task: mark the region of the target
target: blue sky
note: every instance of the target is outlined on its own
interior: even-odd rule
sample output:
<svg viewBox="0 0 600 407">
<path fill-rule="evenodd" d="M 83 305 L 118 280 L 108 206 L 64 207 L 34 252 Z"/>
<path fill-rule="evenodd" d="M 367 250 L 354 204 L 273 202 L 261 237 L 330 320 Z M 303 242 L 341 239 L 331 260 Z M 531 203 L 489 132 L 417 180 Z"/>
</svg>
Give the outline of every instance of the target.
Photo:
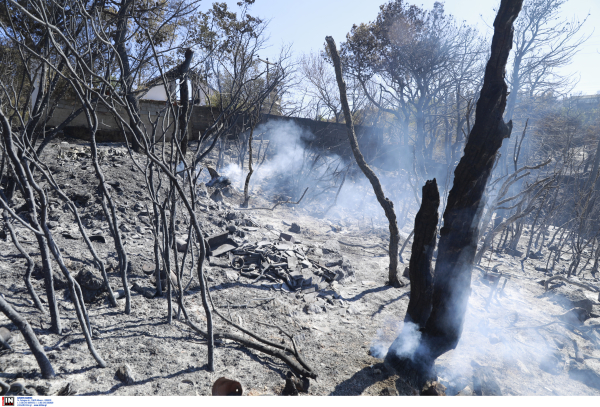
<svg viewBox="0 0 600 407">
<path fill-rule="evenodd" d="M 353 24 L 372 21 L 377 15 L 380 6 L 385 0 L 257 0 L 252 7 L 252 14 L 270 20 L 268 30 L 271 47 L 263 53 L 265 57 L 275 57 L 281 44 L 293 43 L 293 50 L 296 55 L 322 49 L 326 35 L 332 35 L 338 44 L 343 40 Z M 562 10 L 565 18 L 575 18 L 583 19 L 590 13 L 583 32 L 593 35 L 584 45 L 569 67 L 565 68 L 561 73 L 576 73 L 581 77 L 575 91 L 585 94 L 594 94 L 600 91 L 600 25 L 600 0 L 569 0 Z M 481 31 L 491 36 L 491 27 L 495 14 L 493 9 L 499 4 L 499 0 L 448 0 L 444 2 L 447 13 L 454 15 L 457 20 L 464 20 L 471 25 L 477 25 Z M 421 5 L 429 10 L 436 0 L 417 0 L 409 3 Z M 238 0 L 225 1 L 234 9 Z M 207 9 L 212 1 L 205 1 L 202 9 Z"/>
</svg>

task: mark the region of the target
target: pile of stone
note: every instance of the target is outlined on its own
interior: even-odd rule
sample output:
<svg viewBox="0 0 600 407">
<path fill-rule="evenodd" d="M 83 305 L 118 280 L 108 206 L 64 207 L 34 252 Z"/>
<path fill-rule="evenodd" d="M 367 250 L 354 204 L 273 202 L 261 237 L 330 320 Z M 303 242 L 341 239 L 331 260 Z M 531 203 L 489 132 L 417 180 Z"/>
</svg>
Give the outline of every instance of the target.
<svg viewBox="0 0 600 407">
<path fill-rule="evenodd" d="M 230 279 L 237 280 L 240 276 L 252 280 L 251 284 L 260 281 L 275 290 L 281 290 L 287 292 L 296 292 L 309 293 L 324 289 L 333 281 L 339 280 L 347 275 L 342 267 L 343 259 L 324 256 L 315 256 L 307 246 L 297 241 L 294 236 L 281 232 L 278 241 L 264 240 L 239 246 L 226 233 L 210 237 L 207 244 L 210 248 L 209 265 L 230 268 L 227 274 Z"/>
</svg>

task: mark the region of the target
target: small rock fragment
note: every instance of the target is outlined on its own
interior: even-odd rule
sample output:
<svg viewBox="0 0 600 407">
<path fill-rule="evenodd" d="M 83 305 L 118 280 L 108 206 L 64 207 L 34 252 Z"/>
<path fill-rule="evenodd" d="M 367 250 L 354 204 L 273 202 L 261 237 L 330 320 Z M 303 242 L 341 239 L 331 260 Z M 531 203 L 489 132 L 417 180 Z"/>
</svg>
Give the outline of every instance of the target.
<svg viewBox="0 0 600 407">
<path fill-rule="evenodd" d="M 58 396 L 68 396 L 75 395 L 77 392 L 71 384 L 72 383 L 68 383 L 55 394 Z"/>
<path fill-rule="evenodd" d="M 144 274 L 149 275 L 153 274 L 155 271 L 155 265 L 150 263 L 146 263 L 142 265 L 142 270 Z"/>
<path fill-rule="evenodd" d="M 380 396 L 398 396 L 399 394 L 397 390 L 393 387 L 391 386 L 387 386 L 389 387 L 385 387 L 380 393 Z"/>
<path fill-rule="evenodd" d="M 340 251 L 340 247 L 338 241 L 336 240 L 328 240 L 323 244 L 322 248 L 321 248 L 324 254 L 332 253 L 336 253 Z"/>
<path fill-rule="evenodd" d="M 279 238 L 281 239 L 279 240 L 287 241 L 291 243 L 295 243 L 295 238 L 294 236 L 281 232 Z"/>
<path fill-rule="evenodd" d="M 315 303 L 310 303 L 306 308 L 307 313 L 310 313 L 319 314 L 323 312 L 323 310 L 320 306 Z"/>
<path fill-rule="evenodd" d="M 223 195 L 223 196 L 227 197 L 231 197 L 233 194 L 231 187 L 232 186 L 226 186 L 222 188 L 221 187 L 221 191 Z"/>
<path fill-rule="evenodd" d="M 218 189 L 213 192 L 213 194 L 209 198 L 216 202 L 222 202 L 224 198 L 222 193 L 221 190 Z"/>
<path fill-rule="evenodd" d="M 83 269 L 76 275 L 75 279 L 80 285 L 82 287 L 91 290 L 98 290 L 102 288 L 105 282 L 88 269 Z"/>
<path fill-rule="evenodd" d="M 36 388 L 35 389 L 39 396 L 40 395 L 48 395 L 49 393 L 50 387 L 47 385 L 38 385 L 34 387 Z"/>
<path fill-rule="evenodd" d="M 196 192 L 197 190 L 197 195 L 202 197 L 206 197 L 208 196 L 208 192 L 205 183 L 199 183 L 198 185 L 197 183 L 197 187 Z"/>
<path fill-rule="evenodd" d="M 582 308 L 586 310 L 588 314 L 593 311 L 593 301 L 590 300 L 581 289 L 572 290 L 564 287 L 556 287 L 548 290 L 544 295 L 554 302 L 569 310 L 573 308 Z"/>
<path fill-rule="evenodd" d="M 428 396 L 445 396 L 446 387 L 444 385 L 437 381 L 433 381 L 429 382 L 429 380 L 423 387 L 421 391 L 421 395 Z"/>
<path fill-rule="evenodd" d="M 136 381 L 132 370 L 130 366 L 127 364 L 123 364 L 117 369 L 116 374 L 117 378 L 126 384 L 129 385 L 133 384 Z"/>
<path fill-rule="evenodd" d="M 177 238 L 176 240 L 177 250 L 178 252 L 182 252 L 183 253 L 187 251 L 188 242 L 185 240 L 181 238 Z"/>
<path fill-rule="evenodd" d="M 106 243 L 106 240 L 104 236 L 100 235 L 96 234 L 98 235 L 93 235 L 89 236 L 89 239 L 91 242 Z"/>
<path fill-rule="evenodd" d="M 239 274 L 236 272 L 232 270 L 227 270 L 226 273 L 227 278 L 232 281 L 237 281 L 239 278 Z"/>
</svg>

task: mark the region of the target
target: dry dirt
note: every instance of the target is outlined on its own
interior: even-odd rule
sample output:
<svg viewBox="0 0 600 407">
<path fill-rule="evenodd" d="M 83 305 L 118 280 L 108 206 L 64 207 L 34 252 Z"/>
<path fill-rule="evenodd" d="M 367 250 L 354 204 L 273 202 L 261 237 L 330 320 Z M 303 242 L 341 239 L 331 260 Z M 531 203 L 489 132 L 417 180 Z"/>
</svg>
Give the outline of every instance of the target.
<svg viewBox="0 0 600 407">
<path fill-rule="evenodd" d="M 295 236 L 299 246 L 316 259 L 323 255 L 323 246 L 333 250 L 332 256 L 341 256 L 351 271 L 339 282 L 319 285 L 318 295 L 273 290 L 264 280 L 255 284 L 226 267 L 206 266 L 211 293 L 221 312 L 244 327 L 274 341 L 288 340 L 277 330 L 258 323 L 277 325 L 294 335 L 305 360 L 318 372 L 317 380 L 311 380 L 307 395 L 345 395 L 416 394 L 400 377 L 385 370 L 381 360 L 371 355 L 371 349 L 386 349 L 399 331 L 409 299 L 410 285 L 399 289 L 387 286 L 387 227 L 354 220 L 346 212 L 333 210 L 328 219 L 317 218 L 298 206 L 281 206 L 274 210 L 237 211 L 241 195 L 235 193 L 219 205 L 206 198 L 201 198 L 200 215 L 207 235 L 225 230 L 227 213 L 237 213 L 237 219 L 252 219 L 258 227 L 246 227 L 246 238 L 237 238 L 239 243 L 266 240 L 275 242 L 293 221 L 302 229 Z M 167 325 L 167 298 L 147 298 L 132 290 L 132 313 L 124 315 L 124 299 L 119 299 L 119 309 L 112 308 L 104 296 L 87 306 L 95 333 L 94 345 L 109 367 L 99 368 L 88 351 L 66 289 L 57 290 L 65 333 L 59 336 L 50 331 L 49 317 L 42 315 L 30 302 L 23 280 L 26 263 L 8 238 L 0 241 L 0 293 L 31 323 L 57 374 L 55 379 L 43 380 L 33 357 L 22 337 L 6 317 L 0 314 L 0 324 L 13 332 L 12 351 L 0 351 L 0 378 L 10 383 L 23 382 L 26 394 L 55 394 L 69 383 L 71 393 L 81 395 L 210 395 L 213 381 L 222 376 L 241 382 L 245 395 L 281 395 L 288 367 L 280 361 L 227 340 L 216 345 L 214 373 L 206 370 L 207 350 L 205 341 L 177 319 Z M 468 314 L 460 345 L 437 360 L 438 377 L 450 395 L 486 387 L 478 373 L 483 366 L 504 395 L 600 395 L 593 373 L 600 372 L 600 351 L 593 318 L 576 327 L 556 322 L 568 309 L 556 303 L 556 295 L 577 290 L 575 286 L 559 282 L 548 295 L 538 281 L 546 277 L 534 268 L 543 266 L 544 260 L 524 260 L 501 253 L 485 257 L 482 264 L 487 271 L 498 264 L 499 270 L 512 275 L 501 293 L 485 308 L 492 288 L 480 270 L 474 270 Z M 133 266 L 129 276 L 131 286 L 153 287 L 141 267 L 152 262 L 152 235 L 149 226 L 139 215 L 146 203 L 142 174 L 134 170 L 122 144 L 104 144 L 100 148 L 107 155 L 102 164 L 110 182 L 119 181 L 113 192 L 125 230 L 126 244 Z M 83 191 L 93 193 L 97 185 L 84 144 L 71 142 L 55 145 L 44 153 L 63 188 L 69 193 Z M 51 213 L 53 232 L 73 273 L 94 267 L 82 241 L 63 238 L 68 233 L 77 239 L 78 231 L 70 216 L 56 200 Z M 106 237 L 106 243 L 93 243 L 103 259 L 114 266 L 117 258 L 106 223 L 99 218 L 100 204 L 92 199 L 79 208 L 87 228 Z M 196 277 L 184 299 L 198 325 L 205 324 Z M 585 358 L 580 364 L 592 379 L 573 379 L 574 341 Z M 40 252 L 32 235 L 18 226 L 20 240 L 37 262 Z M 128 386 L 115 376 L 118 367 L 128 363 L 136 379 Z M 597 293 L 585 292 L 593 307 L 592 317 L 600 317 Z M 121 288 L 120 276 L 111 268 L 108 276 L 115 290 Z M 43 279 L 32 279 L 39 296 L 44 299 Z M 401 270 L 408 264 L 410 244 L 404 252 Z M 259 197 L 250 204 L 265 207 L 269 202 Z M 342 242 L 376 247 L 366 249 L 340 244 Z M 401 233 L 407 237 L 413 217 Z M 228 329 L 215 315 L 217 328 Z"/>
</svg>

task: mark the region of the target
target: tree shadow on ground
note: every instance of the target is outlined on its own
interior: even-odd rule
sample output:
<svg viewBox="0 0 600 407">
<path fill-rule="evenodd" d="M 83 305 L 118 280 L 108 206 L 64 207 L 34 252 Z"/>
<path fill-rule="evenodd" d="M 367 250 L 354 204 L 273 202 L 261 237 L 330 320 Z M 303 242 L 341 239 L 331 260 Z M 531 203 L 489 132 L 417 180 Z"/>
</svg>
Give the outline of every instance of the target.
<svg viewBox="0 0 600 407">
<path fill-rule="evenodd" d="M 348 297 L 340 296 L 340 299 L 342 299 L 345 301 L 353 302 L 362 299 L 365 295 L 379 292 L 384 291 L 390 289 L 394 289 L 394 287 L 387 285 L 384 286 L 368 289 L 361 292 L 352 297 Z"/>
<path fill-rule="evenodd" d="M 400 395 L 415 395 L 414 389 L 406 384 L 403 379 L 387 370 L 381 362 L 373 365 L 364 367 L 349 378 L 338 384 L 335 388 L 329 395 L 334 396 L 348 396 L 371 395 L 390 395 L 388 390 L 391 386 Z"/>
<path fill-rule="evenodd" d="M 113 386 L 109 389 L 105 391 L 96 391 L 85 393 L 79 394 L 82 396 L 93 396 L 106 395 L 111 394 L 115 392 L 120 388 L 124 386 L 130 386 L 130 387 L 142 385 L 153 381 L 157 379 L 170 379 L 184 374 L 197 372 L 202 370 L 206 370 L 208 366 L 204 365 L 204 366 L 192 368 L 181 370 L 172 374 L 162 376 L 158 375 L 153 376 L 146 379 L 137 381 L 130 385 L 121 382 Z"/>
<path fill-rule="evenodd" d="M 371 315 L 372 317 L 379 313 L 381 313 L 385 307 L 405 297 L 410 296 L 410 291 L 406 291 L 396 298 L 390 300 L 385 303 L 380 305 L 377 311 L 376 311 Z"/>
<path fill-rule="evenodd" d="M 237 344 L 219 346 L 220 350 L 227 349 L 231 351 L 235 350 L 244 353 L 250 357 L 254 362 L 262 364 L 274 371 L 282 378 L 281 384 L 284 384 L 285 373 L 290 369 L 284 363 L 280 363 L 278 359 L 264 355 L 252 353 L 249 349 Z M 130 387 L 143 385 L 156 380 L 172 379 L 185 374 L 198 372 L 204 370 L 208 370 L 206 365 L 181 370 L 171 374 L 161 375 L 155 375 L 142 380 L 137 381 L 130 385 L 120 382 L 116 384 L 106 391 L 96 391 L 85 393 L 81 393 L 82 396 L 95 396 L 112 394 L 125 385 Z M 65 374 L 79 373 L 88 371 L 96 368 L 98 366 L 91 366 L 79 370 L 66 372 Z M 115 380 L 118 380 L 115 375 Z"/>
</svg>

